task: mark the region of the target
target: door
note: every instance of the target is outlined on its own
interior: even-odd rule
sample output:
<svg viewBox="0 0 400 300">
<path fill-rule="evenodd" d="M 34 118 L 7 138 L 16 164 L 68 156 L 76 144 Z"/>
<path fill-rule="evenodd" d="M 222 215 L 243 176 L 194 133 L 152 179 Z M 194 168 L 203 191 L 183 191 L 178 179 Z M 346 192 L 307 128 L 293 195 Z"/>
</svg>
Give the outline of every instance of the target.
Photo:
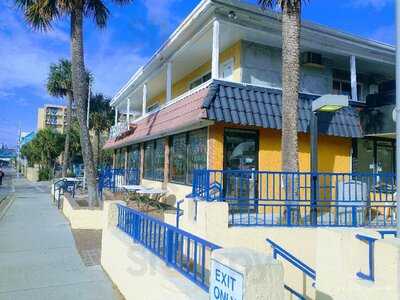
<svg viewBox="0 0 400 300">
<path fill-rule="evenodd" d="M 224 137 L 224 170 L 226 170 L 224 176 L 224 193 L 225 199 L 233 204 L 233 207 L 247 209 L 250 203 L 254 205 L 258 196 L 257 187 L 257 176 L 255 172 L 258 168 L 258 132 L 250 130 L 226 129 Z"/>
<path fill-rule="evenodd" d="M 377 140 L 376 143 L 376 173 L 385 173 L 379 176 L 379 183 L 383 192 L 387 192 L 394 193 L 395 191 L 395 187 L 394 176 L 388 175 L 394 172 L 395 158 L 395 153 L 394 149 L 393 142 L 389 140 Z"/>
</svg>

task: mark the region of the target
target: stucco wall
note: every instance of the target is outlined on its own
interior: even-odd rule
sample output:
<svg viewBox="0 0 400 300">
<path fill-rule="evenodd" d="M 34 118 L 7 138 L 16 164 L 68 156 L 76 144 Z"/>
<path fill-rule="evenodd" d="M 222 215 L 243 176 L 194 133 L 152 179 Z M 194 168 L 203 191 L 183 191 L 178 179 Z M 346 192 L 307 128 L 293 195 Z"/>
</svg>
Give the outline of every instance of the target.
<svg viewBox="0 0 400 300">
<path fill-rule="evenodd" d="M 80 207 L 73 199 L 69 199 L 67 196 L 63 196 L 63 200 L 62 211 L 63 213 L 70 222 L 71 228 L 76 229 L 102 229 L 103 221 L 103 210 L 100 208 L 96 208 Z"/>
<path fill-rule="evenodd" d="M 102 242 L 101 265 L 121 292 L 126 300 L 148 299 L 149 300 L 162 300 L 169 299 L 186 300 L 193 299 L 204 300 L 208 299 L 208 294 L 182 275 L 173 269 L 166 266 L 165 262 L 154 255 L 148 250 L 139 245 L 134 243 L 130 237 L 118 229 L 116 227 L 117 216 L 115 202 L 108 201 L 105 205 L 104 209 L 105 213 L 104 227 L 102 237 Z"/>
<path fill-rule="evenodd" d="M 39 180 L 39 171 L 38 167 L 27 167 L 26 170 L 26 177 L 29 181 L 36 182 Z"/>
<path fill-rule="evenodd" d="M 190 232 L 223 247 L 246 247 L 269 254 L 273 253 L 270 247 L 266 242 L 266 238 L 270 239 L 291 253 L 316 271 L 317 276 L 316 287 L 313 287 L 311 279 L 285 261 L 283 262 L 285 283 L 308 298 L 325 300 L 334 299 L 397 299 L 400 295 L 397 283 L 399 279 L 398 269 L 400 265 L 400 243 L 397 239 L 377 240 L 375 248 L 375 282 L 357 279 L 356 274 L 359 270 L 368 274 L 368 250 L 367 245 L 356 238 L 357 233 L 374 237 L 378 237 L 376 230 L 371 229 L 349 228 L 338 229 L 330 228 L 271 227 L 228 227 L 228 208 L 226 203 L 210 202 L 198 202 L 196 215 L 194 200 L 186 199 L 183 205 L 184 213 L 180 221 L 180 228 Z M 172 225 L 174 220 L 170 219 Z"/>
</svg>

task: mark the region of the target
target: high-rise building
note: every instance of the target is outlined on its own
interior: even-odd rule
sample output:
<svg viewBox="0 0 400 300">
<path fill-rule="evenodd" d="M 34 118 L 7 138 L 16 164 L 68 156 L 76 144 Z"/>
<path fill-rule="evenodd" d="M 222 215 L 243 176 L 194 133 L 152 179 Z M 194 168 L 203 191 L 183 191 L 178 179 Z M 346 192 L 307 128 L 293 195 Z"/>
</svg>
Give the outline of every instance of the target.
<svg viewBox="0 0 400 300">
<path fill-rule="evenodd" d="M 66 124 L 66 115 L 67 109 L 65 106 L 55 105 L 46 104 L 43 108 L 38 108 L 38 114 L 37 129 L 40 130 L 46 128 L 52 128 L 56 130 L 61 133 L 64 133 L 64 129 Z"/>
</svg>

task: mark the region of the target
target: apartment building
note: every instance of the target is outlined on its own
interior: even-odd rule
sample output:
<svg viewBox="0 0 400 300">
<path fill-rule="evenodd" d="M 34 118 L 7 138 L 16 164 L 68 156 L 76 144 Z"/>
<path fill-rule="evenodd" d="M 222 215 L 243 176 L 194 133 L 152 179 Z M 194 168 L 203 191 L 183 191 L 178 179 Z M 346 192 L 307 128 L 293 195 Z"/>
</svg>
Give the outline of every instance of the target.
<svg viewBox="0 0 400 300">
<path fill-rule="evenodd" d="M 66 117 L 67 107 L 65 106 L 47 104 L 43 107 L 38 109 L 37 126 L 37 131 L 46 128 L 50 128 L 54 129 L 60 133 L 64 133 L 66 122 Z"/>
</svg>

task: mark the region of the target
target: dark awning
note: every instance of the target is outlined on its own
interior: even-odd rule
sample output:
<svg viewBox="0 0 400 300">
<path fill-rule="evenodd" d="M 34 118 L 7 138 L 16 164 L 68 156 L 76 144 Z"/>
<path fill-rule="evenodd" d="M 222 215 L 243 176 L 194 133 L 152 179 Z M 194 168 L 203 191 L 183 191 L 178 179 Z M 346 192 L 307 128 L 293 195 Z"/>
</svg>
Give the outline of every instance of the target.
<svg viewBox="0 0 400 300">
<path fill-rule="evenodd" d="M 208 94 L 204 101 L 203 106 L 207 114 L 207 119 L 215 121 L 247 126 L 255 126 L 265 128 L 282 129 L 282 116 L 281 112 L 282 98 L 282 94 L 281 90 L 259 87 L 243 84 L 214 80 L 210 85 Z M 333 136 L 348 137 L 362 137 L 362 130 L 360 124 L 359 112 L 354 107 L 346 107 L 335 113 L 318 113 L 319 127 L 319 133 Z M 311 102 L 319 96 L 305 94 L 300 94 L 299 99 L 298 132 L 308 132 L 309 130 L 311 111 Z"/>
</svg>

